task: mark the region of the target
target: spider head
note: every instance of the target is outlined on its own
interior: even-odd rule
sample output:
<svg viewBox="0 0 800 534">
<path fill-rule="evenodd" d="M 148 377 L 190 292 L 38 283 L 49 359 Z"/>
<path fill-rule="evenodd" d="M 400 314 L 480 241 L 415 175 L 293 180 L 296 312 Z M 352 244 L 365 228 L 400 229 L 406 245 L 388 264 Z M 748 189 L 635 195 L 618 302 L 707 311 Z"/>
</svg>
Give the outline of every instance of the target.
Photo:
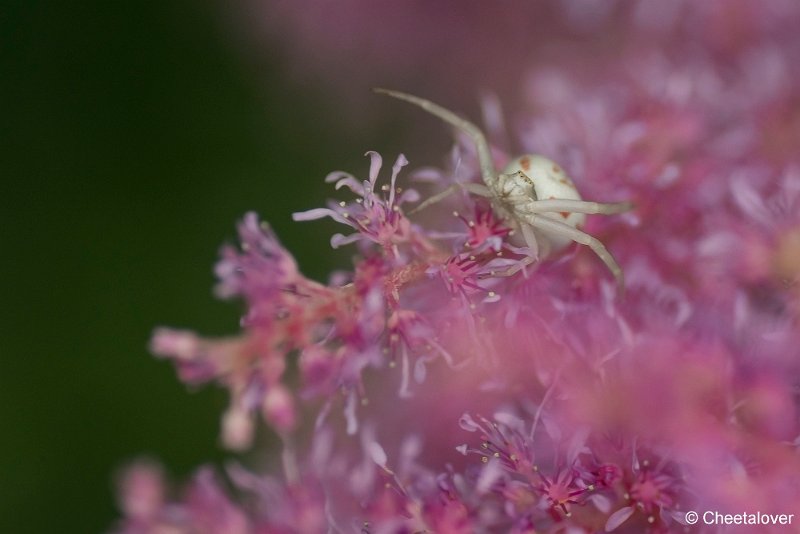
<svg viewBox="0 0 800 534">
<path fill-rule="evenodd" d="M 534 200 L 538 200 L 538 198 L 533 180 L 521 170 L 506 175 L 501 183 L 501 191 L 504 196 L 517 199 Z"/>
</svg>

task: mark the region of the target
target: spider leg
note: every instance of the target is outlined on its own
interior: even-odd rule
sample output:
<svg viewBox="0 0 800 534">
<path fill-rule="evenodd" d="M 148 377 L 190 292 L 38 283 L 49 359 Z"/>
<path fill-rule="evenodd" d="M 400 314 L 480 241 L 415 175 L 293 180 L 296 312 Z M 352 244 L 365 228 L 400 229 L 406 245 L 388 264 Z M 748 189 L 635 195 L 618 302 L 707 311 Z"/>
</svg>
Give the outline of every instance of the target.
<svg viewBox="0 0 800 534">
<path fill-rule="evenodd" d="M 535 261 L 539 256 L 539 244 L 536 238 L 535 233 L 533 229 L 530 225 L 526 224 L 519 224 L 526 245 L 530 248 L 530 255 Z"/>
<path fill-rule="evenodd" d="M 622 270 L 614 258 L 600 240 L 565 223 L 546 217 L 538 217 L 534 215 L 526 216 L 526 222 L 534 227 L 554 233 L 563 236 L 581 244 L 589 246 L 604 263 L 614 276 L 617 284 L 617 292 L 620 297 L 624 294 L 624 279 Z"/>
<path fill-rule="evenodd" d="M 470 183 L 455 183 L 445 189 L 439 193 L 430 197 L 425 200 L 407 214 L 412 215 L 426 208 L 443 200 L 452 194 L 461 190 L 465 190 L 475 195 L 488 198 L 493 198 L 489 188 L 482 184 Z"/>
<path fill-rule="evenodd" d="M 424 209 L 441 201 L 459 190 L 459 184 L 453 184 L 442 191 L 426 199 L 408 213 L 408 215 L 412 215 L 423 210 Z"/>
<path fill-rule="evenodd" d="M 479 279 L 499 277 L 510 277 L 534 263 L 536 260 L 533 256 L 528 256 L 506 269 L 499 271 L 492 271 L 489 273 L 479 275 Z"/>
<path fill-rule="evenodd" d="M 523 223 L 519 225 L 524 240 L 530 251 L 529 255 L 510 267 L 500 271 L 493 271 L 484 277 L 505 277 L 512 276 L 537 261 L 539 257 L 540 245 L 531 226 Z M 546 248 L 547 242 L 541 244 Z M 547 251 L 545 250 L 543 256 L 547 256 Z"/>
<path fill-rule="evenodd" d="M 469 182 L 459 184 L 462 188 L 471 193 L 477 196 L 488 198 L 495 198 L 490 188 L 483 184 Z"/>
<path fill-rule="evenodd" d="M 374 92 L 409 102 L 436 116 L 456 128 L 466 133 L 472 140 L 476 148 L 483 181 L 488 185 L 494 183 L 496 179 L 496 171 L 494 167 L 488 142 L 480 129 L 469 121 L 460 117 L 454 113 L 428 100 L 402 92 L 380 88 L 373 88 Z"/>
<path fill-rule="evenodd" d="M 524 213 L 531 214 L 549 212 L 581 213 L 592 214 L 602 214 L 606 215 L 623 213 L 634 208 L 633 202 L 601 203 L 580 200 L 560 199 L 547 199 L 545 200 L 537 200 L 526 203 L 522 209 Z"/>
</svg>

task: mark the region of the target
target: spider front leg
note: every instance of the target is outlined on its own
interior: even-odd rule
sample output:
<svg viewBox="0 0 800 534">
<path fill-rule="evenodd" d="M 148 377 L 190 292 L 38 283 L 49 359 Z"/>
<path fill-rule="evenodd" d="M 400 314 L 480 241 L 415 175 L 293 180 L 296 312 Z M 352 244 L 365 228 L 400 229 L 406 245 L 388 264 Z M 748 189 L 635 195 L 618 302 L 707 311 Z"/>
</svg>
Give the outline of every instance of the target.
<svg viewBox="0 0 800 534">
<path fill-rule="evenodd" d="M 623 213 L 629 211 L 634 208 L 634 204 L 629 201 L 613 203 L 599 203 L 590 201 L 566 199 L 547 199 L 545 200 L 537 200 L 529 202 L 520 211 L 526 214 L 544 213 L 548 212 L 559 213 L 576 213 L 609 215 Z"/>
<path fill-rule="evenodd" d="M 600 240 L 565 223 L 547 217 L 543 217 L 530 214 L 525 217 L 525 222 L 533 227 L 562 236 L 578 243 L 589 246 L 604 263 L 611 272 L 615 278 L 617 286 L 617 292 L 620 297 L 624 294 L 624 280 L 623 271 L 610 253 Z"/>
<path fill-rule="evenodd" d="M 492 193 L 485 185 L 473 183 L 454 183 L 441 192 L 428 198 L 408 213 L 410 216 L 422 210 L 443 200 L 452 194 L 461 190 L 465 190 L 475 195 L 487 198 L 492 198 Z"/>
<path fill-rule="evenodd" d="M 388 96 L 411 103 L 419 107 L 468 135 L 475 145 L 483 180 L 488 186 L 496 181 L 496 174 L 488 142 L 482 131 L 475 125 L 469 121 L 460 117 L 451 111 L 428 100 L 403 92 L 381 88 L 373 88 L 374 92 Z"/>
</svg>

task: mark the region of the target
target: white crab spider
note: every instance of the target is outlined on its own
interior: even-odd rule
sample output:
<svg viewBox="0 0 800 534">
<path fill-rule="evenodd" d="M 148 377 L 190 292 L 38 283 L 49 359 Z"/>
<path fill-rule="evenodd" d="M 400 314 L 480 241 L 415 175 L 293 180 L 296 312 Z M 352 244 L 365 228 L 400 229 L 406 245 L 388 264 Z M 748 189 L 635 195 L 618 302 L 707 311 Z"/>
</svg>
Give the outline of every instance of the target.
<svg viewBox="0 0 800 534">
<path fill-rule="evenodd" d="M 539 155 L 524 155 L 515 159 L 500 174 L 495 170 L 488 143 L 482 131 L 471 122 L 428 100 L 398 91 L 376 88 L 375 91 L 416 105 L 466 133 L 475 144 L 484 185 L 471 183 L 454 185 L 422 202 L 414 211 L 418 211 L 439 201 L 461 188 L 474 194 L 488 198 L 497 214 L 514 230 L 521 235 L 532 254 L 521 266 L 532 264 L 538 257 L 544 257 L 565 247 L 572 241 L 589 246 L 604 263 L 615 277 L 620 295 L 624 287 L 623 272 L 613 257 L 599 239 L 577 229 L 584 222 L 587 214 L 618 214 L 634 208 L 632 202 L 600 203 L 582 200 L 574 184 L 561 167 L 551 160 Z"/>
</svg>

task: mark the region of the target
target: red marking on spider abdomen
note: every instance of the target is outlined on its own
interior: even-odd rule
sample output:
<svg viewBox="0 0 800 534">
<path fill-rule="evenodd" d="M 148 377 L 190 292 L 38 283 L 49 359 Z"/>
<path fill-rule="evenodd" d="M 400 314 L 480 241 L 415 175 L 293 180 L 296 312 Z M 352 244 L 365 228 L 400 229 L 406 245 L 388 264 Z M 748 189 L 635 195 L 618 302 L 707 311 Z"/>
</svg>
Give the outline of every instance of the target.
<svg viewBox="0 0 800 534">
<path fill-rule="evenodd" d="M 520 158 L 520 165 L 524 171 L 529 171 L 530 167 L 530 160 L 527 156 Z"/>
</svg>

